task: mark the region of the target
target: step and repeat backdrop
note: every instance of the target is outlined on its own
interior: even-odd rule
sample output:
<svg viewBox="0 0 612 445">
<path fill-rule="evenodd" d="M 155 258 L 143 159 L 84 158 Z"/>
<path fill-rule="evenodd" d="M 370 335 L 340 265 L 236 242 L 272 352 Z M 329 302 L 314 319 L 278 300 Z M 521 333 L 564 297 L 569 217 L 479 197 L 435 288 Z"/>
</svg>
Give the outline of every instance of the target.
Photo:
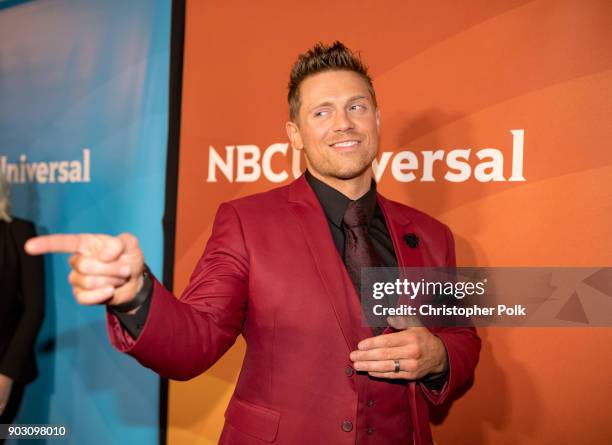
<svg viewBox="0 0 612 445">
<path fill-rule="evenodd" d="M 180 295 L 210 235 L 214 215 L 220 203 L 289 183 L 305 170 L 304 159 L 290 148 L 284 128 L 288 116 L 286 100 L 289 71 L 297 56 L 317 42 L 340 40 L 362 55 L 373 77 L 382 118 L 381 149 L 373 168 L 382 194 L 431 214 L 453 228 L 460 266 L 600 267 L 612 265 L 612 149 L 612 4 L 609 0 L 399 1 L 220 1 L 186 0 L 174 292 Z M 149 265 L 158 278 L 162 276 L 162 231 L 168 126 L 171 0 L 96 1 L 92 0 L 0 0 L 0 167 L 11 185 L 14 215 L 34 221 L 39 232 L 132 232 L 139 238 Z M 599 310 L 578 281 L 560 298 L 582 317 L 571 320 L 568 328 L 482 328 L 483 349 L 474 385 L 461 399 L 432 413 L 434 439 L 439 444 L 508 444 L 607 443 L 612 435 L 609 419 L 612 330 L 589 327 L 589 317 Z M 36 347 L 41 376 L 27 388 L 18 423 L 66 423 L 73 443 L 156 443 L 164 437 L 158 426 L 159 377 L 113 349 L 106 338 L 103 308 L 79 308 L 72 298 L 65 255 L 46 256 L 46 318 Z M 217 444 L 246 345 L 242 339 L 208 372 L 192 381 L 169 383 L 167 437 L 168 445 Z"/>
<path fill-rule="evenodd" d="M 89 0 L 0 1 L 0 167 L 12 188 L 13 215 L 33 221 L 39 233 L 103 232 L 113 234 L 130 231 L 139 237 L 150 267 L 161 276 L 162 260 L 162 217 L 164 200 L 168 107 L 171 0 L 93 1 Z M 64 424 L 68 429 L 69 443 L 80 444 L 158 443 L 159 376 L 113 349 L 105 332 L 105 308 L 78 307 L 66 278 L 68 274 L 67 254 L 45 256 L 45 317 L 36 348 L 40 377 L 27 387 L 17 423 Z"/>
<path fill-rule="evenodd" d="M 288 183 L 301 173 L 305 162 L 288 146 L 284 128 L 287 118 L 286 89 L 290 67 L 298 55 L 318 41 L 329 42 L 338 39 L 361 53 L 373 76 L 382 117 L 381 151 L 374 168 L 382 194 L 427 212 L 449 225 L 455 233 L 459 263 L 464 266 L 603 266 L 612 264 L 612 151 L 609 144 L 612 139 L 612 4 L 608 1 L 391 1 L 379 3 L 357 1 L 259 2 L 240 0 L 225 3 L 187 0 L 175 278 L 175 291 L 180 294 L 208 239 L 214 215 L 219 203 Z M 482 328 L 483 348 L 474 386 L 462 399 L 434 414 L 434 438 L 438 444 L 506 444 L 607 443 L 611 434 L 608 412 L 612 358 L 604 346 L 612 341 L 611 329 L 585 328 L 586 320 L 575 320 L 575 328 Z M 245 345 L 241 340 L 210 371 L 191 382 L 170 382 L 168 444 L 216 444 L 223 424 L 223 415 L 241 365 Z M 581 306 L 586 318 L 597 309 L 577 285 L 570 304 Z"/>
</svg>

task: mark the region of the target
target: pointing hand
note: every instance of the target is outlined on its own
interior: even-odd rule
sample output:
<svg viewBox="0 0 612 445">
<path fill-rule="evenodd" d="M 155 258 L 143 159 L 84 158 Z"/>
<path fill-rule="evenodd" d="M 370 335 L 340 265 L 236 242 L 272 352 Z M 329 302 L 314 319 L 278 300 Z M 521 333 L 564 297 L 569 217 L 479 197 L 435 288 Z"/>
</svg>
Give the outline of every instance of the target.
<svg viewBox="0 0 612 445">
<path fill-rule="evenodd" d="M 36 255 L 48 253 L 72 253 L 69 262 L 72 269 L 67 279 L 72 286 L 74 295 L 78 303 L 85 305 L 103 304 L 116 305 L 128 302 L 134 298 L 143 285 L 144 258 L 137 239 L 132 234 L 124 233 L 116 237 L 100 234 L 56 234 L 32 238 L 25 245 L 26 252 L 32 255 Z"/>
</svg>

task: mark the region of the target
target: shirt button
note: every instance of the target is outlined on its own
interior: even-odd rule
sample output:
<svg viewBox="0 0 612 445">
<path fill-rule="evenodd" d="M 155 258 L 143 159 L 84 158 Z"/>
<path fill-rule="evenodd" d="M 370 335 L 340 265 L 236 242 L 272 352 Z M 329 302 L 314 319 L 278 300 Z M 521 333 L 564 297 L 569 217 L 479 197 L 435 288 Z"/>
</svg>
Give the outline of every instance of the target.
<svg viewBox="0 0 612 445">
<path fill-rule="evenodd" d="M 367 401 L 367 405 L 368 407 L 372 407 L 374 404 L 374 400 L 371 399 Z"/>
<path fill-rule="evenodd" d="M 352 431 L 353 427 L 353 425 L 351 421 L 346 420 L 342 422 L 342 430 L 346 432 L 348 432 Z"/>
<path fill-rule="evenodd" d="M 372 435 L 374 431 L 375 430 L 371 427 L 368 427 L 366 431 L 368 435 Z"/>
<path fill-rule="evenodd" d="M 345 374 L 349 377 L 351 377 L 354 373 L 354 371 L 352 367 L 351 366 L 347 366 L 345 369 Z"/>
</svg>

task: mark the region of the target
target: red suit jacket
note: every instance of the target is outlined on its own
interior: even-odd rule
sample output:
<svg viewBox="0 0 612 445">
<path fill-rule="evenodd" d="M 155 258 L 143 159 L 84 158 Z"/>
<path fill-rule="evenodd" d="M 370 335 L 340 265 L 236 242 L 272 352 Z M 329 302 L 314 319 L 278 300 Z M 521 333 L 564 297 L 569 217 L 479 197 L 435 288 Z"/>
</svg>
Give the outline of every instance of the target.
<svg viewBox="0 0 612 445">
<path fill-rule="evenodd" d="M 272 443 L 285 445 L 346 444 L 398 445 L 431 443 L 427 400 L 437 405 L 447 399 L 473 375 L 480 349 L 480 339 L 472 328 L 443 328 L 432 331 L 441 338 L 447 349 L 450 369 L 448 381 L 440 391 L 432 391 L 419 382 L 377 379 L 353 371 L 349 355 L 360 340 L 372 336 L 372 331 L 361 324 L 359 299 L 332 239 L 325 215 L 315 194 L 303 176 L 287 186 L 222 204 L 217 213 L 211 237 L 181 298 L 177 299 L 156 280 L 149 314 L 145 326 L 135 342 L 123 328 L 116 317 L 107 313 L 111 341 L 115 347 L 133 356 L 142 364 L 168 378 L 186 380 L 198 376 L 219 359 L 242 333 L 248 346 L 235 392 L 225 414 L 226 420 L 220 444 L 257 445 Z M 447 227 L 423 213 L 378 195 L 377 199 L 385 217 L 400 266 L 449 266 L 455 263 L 453 238 Z M 402 238 L 406 232 L 418 234 L 420 241 L 418 248 L 409 248 Z"/>
</svg>

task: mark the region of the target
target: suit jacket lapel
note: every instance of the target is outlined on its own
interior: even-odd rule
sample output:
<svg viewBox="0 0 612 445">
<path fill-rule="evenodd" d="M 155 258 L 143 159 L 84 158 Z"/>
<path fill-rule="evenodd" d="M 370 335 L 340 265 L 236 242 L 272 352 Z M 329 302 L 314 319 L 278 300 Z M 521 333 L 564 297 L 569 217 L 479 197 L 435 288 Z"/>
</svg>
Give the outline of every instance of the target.
<svg viewBox="0 0 612 445">
<path fill-rule="evenodd" d="M 354 350 L 359 340 L 364 337 L 360 334 L 361 324 L 361 316 L 358 298 L 331 236 L 325 214 L 314 192 L 303 175 L 289 186 L 289 203 L 292 211 L 296 217 L 296 221 L 309 248 L 310 253 L 315 263 L 328 297 L 329 302 L 341 329 L 349 350 Z"/>
<path fill-rule="evenodd" d="M 420 242 L 416 247 L 410 247 L 406 241 L 405 236 L 408 234 L 414 234 L 421 238 L 413 223 L 409 217 L 403 212 L 393 210 L 394 204 L 379 194 L 377 194 L 378 203 L 385 217 L 386 224 L 393 242 L 398 264 L 398 268 L 407 267 L 420 267 L 424 265 L 421 250 L 422 246 Z M 389 325 L 383 332 L 383 335 L 397 331 Z M 400 269 L 399 278 L 409 278 Z"/>
<path fill-rule="evenodd" d="M 303 175 L 289 186 L 289 200 L 290 208 L 302 233 L 323 283 L 330 305 L 339 324 L 348 347 L 350 351 L 357 349 L 357 344 L 361 339 L 373 336 L 371 329 L 363 325 L 359 300 L 343 262 L 338 253 L 331 236 L 325 214 L 314 192 Z M 405 240 L 404 235 L 412 233 L 419 234 L 415 229 L 412 222 L 404 212 L 394 211 L 392 203 L 378 193 L 377 197 L 378 203 L 385 217 L 386 224 L 393 243 L 399 267 L 422 267 L 423 263 L 420 244 L 414 248 L 410 247 Z M 390 332 L 388 327 L 385 332 Z"/>
<path fill-rule="evenodd" d="M 405 235 L 410 234 L 415 234 L 421 239 L 420 235 L 416 230 L 410 218 L 404 213 L 393 211 L 391 202 L 379 194 L 377 194 L 378 203 L 385 217 L 385 221 L 391 237 L 397 258 L 398 263 L 398 267 L 419 267 L 423 266 L 423 260 L 421 252 L 422 247 L 420 244 L 413 248 L 409 246 L 405 239 Z"/>
</svg>

